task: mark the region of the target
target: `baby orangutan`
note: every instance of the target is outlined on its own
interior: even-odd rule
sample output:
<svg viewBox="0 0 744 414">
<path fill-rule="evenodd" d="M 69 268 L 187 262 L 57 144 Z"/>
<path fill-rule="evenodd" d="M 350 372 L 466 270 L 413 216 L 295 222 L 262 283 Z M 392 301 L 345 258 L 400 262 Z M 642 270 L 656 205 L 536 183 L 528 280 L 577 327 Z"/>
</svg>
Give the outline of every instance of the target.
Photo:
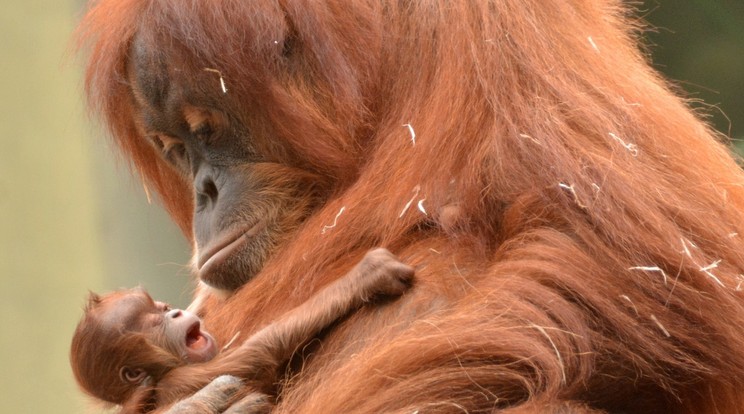
<svg viewBox="0 0 744 414">
<path fill-rule="evenodd" d="M 409 287 L 414 269 L 398 261 L 388 250 L 379 248 L 370 251 L 347 275 L 325 287 L 303 304 L 285 314 L 277 321 L 265 327 L 233 349 L 220 353 L 214 339 L 204 330 L 198 317 L 187 311 L 169 308 L 166 304 L 155 301 L 141 289 L 119 291 L 103 296 L 92 294 L 72 340 L 71 363 L 76 380 L 86 392 L 103 401 L 123 405 L 121 413 L 144 413 L 154 406 L 174 402 L 198 390 L 220 375 L 227 374 L 241 378 L 250 390 L 268 396 L 257 400 L 265 412 L 271 410 L 270 395 L 274 395 L 279 368 L 290 360 L 294 352 L 330 325 L 377 295 L 399 296 Z"/>
</svg>

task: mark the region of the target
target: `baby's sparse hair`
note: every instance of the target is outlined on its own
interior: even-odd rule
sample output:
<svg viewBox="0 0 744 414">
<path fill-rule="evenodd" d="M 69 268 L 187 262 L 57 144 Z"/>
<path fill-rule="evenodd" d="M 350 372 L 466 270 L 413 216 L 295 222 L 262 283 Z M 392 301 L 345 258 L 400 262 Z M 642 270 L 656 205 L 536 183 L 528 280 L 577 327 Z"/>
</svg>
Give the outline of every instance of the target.
<svg viewBox="0 0 744 414">
<path fill-rule="evenodd" d="M 184 363 L 175 356 L 159 346 L 143 332 L 128 331 L 124 325 L 115 321 L 106 321 L 104 302 L 115 304 L 116 300 L 131 294 L 135 290 L 121 290 L 102 296 L 91 292 L 84 309 L 84 313 L 73 335 L 70 354 L 70 359 L 73 373 L 77 382 L 86 393 L 105 402 L 122 405 L 132 394 L 138 385 L 123 380 L 120 373 L 124 366 L 140 368 L 156 381 L 171 369 Z"/>
</svg>

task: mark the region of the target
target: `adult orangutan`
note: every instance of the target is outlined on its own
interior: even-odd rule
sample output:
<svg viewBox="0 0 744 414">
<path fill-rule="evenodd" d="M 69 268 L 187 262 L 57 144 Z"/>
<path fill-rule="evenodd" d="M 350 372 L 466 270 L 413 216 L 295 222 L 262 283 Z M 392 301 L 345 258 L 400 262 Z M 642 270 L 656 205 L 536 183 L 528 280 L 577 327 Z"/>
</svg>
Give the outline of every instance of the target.
<svg viewBox="0 0 744 414">
<path fill-rule="evenodd" d="M 343 274 L 371 247 L 383 245 L 416 269 L 416 285 L 401 299 L 356 313 L 325 334 L 287 369 L 276 413 L 578 412 L 733 413 L 744 407 L 744 302 L 739 288 L 744 280 L 744 176 L 723 144 L 650 67 L 636 45 L 641 25 L 621 0 L 442 0 L 438 1 L 334 0 L 102 0 L 94 5 L 82 25 L 83 42 L 92 49 L 86 82 L 93 108 L 102 114 L 116 142 L 194 244 L 194 268 L 207 287 L 199 292 L 203 317 L 221 344 L 238 334 L 244 339 Z"/>
</svg>

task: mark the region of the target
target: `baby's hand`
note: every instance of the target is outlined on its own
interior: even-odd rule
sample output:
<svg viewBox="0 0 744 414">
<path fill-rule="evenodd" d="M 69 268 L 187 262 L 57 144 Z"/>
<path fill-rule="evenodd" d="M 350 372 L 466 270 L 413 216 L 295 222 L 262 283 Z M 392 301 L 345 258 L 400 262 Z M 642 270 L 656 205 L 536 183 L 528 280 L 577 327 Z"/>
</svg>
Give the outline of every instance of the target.
<svg viewBox="0 0 744 414">
<path fill-rule="evenodd" d="M 397 296 L 402 294 L 410 287 L 414 273 L 414 268 L 401 262 L 391 252 L 381 247 L 368 251 L 358 266 L 366 287 L 364 294 L 365 300 L 376 295 L 386 295 Z"/>
</svg>

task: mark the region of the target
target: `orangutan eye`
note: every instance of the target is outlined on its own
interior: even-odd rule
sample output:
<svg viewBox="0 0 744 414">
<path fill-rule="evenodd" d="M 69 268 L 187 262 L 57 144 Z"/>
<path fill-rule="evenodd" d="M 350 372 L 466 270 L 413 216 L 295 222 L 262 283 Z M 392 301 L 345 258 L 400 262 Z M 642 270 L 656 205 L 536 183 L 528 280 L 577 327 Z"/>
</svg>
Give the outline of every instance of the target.
<svg viewBox="0 0 744 414">
<path fill-rule="evenodd" d="M 210 124 L 205 122 L 196 127 L 192 132 L 192 134 L 201 140 L 208 141 L 212 136 L 214 132 L 213 128 Z"/>
<path fill-rule="evenodd" d="M 160 134 L 151 135 L 150 139 L 155 147 L 160 150 L 161 157 L 181 171 L 189 171 L 189 155 L 183 142 L 179 139 Z"/>
<path fill-rule="evenodd" d="M 155 147 L 161 151 L 165 150 L 165 143 L 162 138 L 158 135 L 153 135 L 148 137 L 149 139 Z"/>
<path fill-rule="evenodd" d="M 164 157 L 168 158 L 177 159 L 183 158 L 185 155 L 185 147 L 181 144 L 176 144 L 164 149 L 163 153 Z"/>
</svg>

